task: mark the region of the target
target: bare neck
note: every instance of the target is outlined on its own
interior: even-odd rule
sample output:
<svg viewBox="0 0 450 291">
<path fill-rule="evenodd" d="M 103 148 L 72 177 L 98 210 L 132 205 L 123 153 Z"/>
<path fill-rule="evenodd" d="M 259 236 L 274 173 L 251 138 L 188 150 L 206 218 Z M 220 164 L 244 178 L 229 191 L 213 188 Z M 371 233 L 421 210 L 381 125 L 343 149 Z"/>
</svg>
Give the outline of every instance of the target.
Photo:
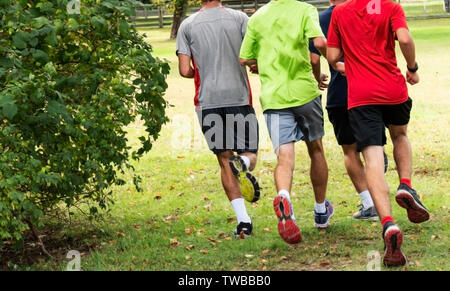
<svg viewBox="0 0 450 291">
<path fill-rule="evenodd" d="M 219 1 L 207 1 L 209 2 L 202 3 L 202 7 L 205 9 L 218 7 L 221 6 L 221 2 Z"/>
</svg>

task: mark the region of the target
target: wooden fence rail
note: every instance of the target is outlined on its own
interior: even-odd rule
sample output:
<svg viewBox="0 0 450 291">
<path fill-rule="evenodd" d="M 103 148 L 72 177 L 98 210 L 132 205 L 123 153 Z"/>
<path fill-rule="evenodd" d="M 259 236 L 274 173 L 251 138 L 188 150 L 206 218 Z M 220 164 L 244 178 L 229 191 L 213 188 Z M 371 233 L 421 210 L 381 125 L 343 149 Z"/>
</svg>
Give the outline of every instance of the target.
<svg viewBox="0 0 450 291">
<path fill-rule="evenodd" d="M 150 28 L 161 28 L 173 25 L 172 24 L 173 18 L 173 12 L 168 4 L 161 4 L 160 6 L 156 5 L 145 5 L 136 11 L 136 16 L 130 19 L 137 27 Z M 450 16 L 450 14 L 445 14 L 446 12 L 450 12 L 450 0 L 407 0 L 401 2 L 409 18 L 419 18 L 424 19 L 437 17 L 441 18 Z M 245 12 L 250 16 L 257 10 L 269 2 L 271 0 L 222 0 L 222 4 L 227 7 Z M 329 6 L 329 0 L 305 0 L 303 1 L 314 5 L 320 12 Z M 199 7 L 190 7 L 187 12 L 187 16 L 191 15 L 199 10 Z M 423 10 L 412 7 L 412 11 L 410 6 L 424 6 Z M 414 5 L 416 1 L 418 4 Z M 441 8 L 439 9 L 439 4 Z M 429 8 L 427 12 L 427 7 Z"/>
</svg>

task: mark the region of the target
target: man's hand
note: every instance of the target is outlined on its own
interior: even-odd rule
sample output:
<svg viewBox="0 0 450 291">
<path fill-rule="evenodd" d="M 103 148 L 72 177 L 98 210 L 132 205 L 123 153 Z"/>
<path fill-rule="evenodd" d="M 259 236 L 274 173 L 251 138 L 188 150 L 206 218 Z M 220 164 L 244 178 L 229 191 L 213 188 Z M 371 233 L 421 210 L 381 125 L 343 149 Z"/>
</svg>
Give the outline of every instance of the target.
<svg viewBox="0 0 450 291">
<path fill-rule="evenodd" d="M 322 73 L 320 76 L 320 81 L 319 79 L 318 85 L 319 89 L 323 91 L 324 89 L 328 88 L 328 84 L 324 83 L 328 81 L 328 75 Z"/>
<path fill-rule="evenodd" d="M 335 70 L 341 74 L 341 75 L 346 76 L 345 65 L 345 63 L 343 62 L 337 62 L 336 65 Z"/>
<path fill-rule="evenodd" d="M 254 64 L 250 66 L 250 72 L 254 74 L 259 74 L 258 67 L 258 65 L 256 64 Z"/>
<path fill-rule="evenodd" d="M 406 74 L 406 79 L 409 84 L 414 85 L 418 83 L 419 83 L 420 79 L 419 75 L 416 71 L 416 73 L 414 73 L 407 71 Z"/>
</svg>

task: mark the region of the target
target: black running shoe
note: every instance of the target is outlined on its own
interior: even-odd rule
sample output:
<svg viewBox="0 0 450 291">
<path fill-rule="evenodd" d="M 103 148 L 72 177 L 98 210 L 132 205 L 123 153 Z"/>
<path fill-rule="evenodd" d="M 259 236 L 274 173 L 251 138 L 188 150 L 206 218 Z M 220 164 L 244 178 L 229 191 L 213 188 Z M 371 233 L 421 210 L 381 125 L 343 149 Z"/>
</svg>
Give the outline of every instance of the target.
<svg viewBox="0 0 450 291">
<path fill-rule="evenodd" d="M 242 158 L 237 155 L 235 155 L 230 158 L 229 164 L 233 173 L 237 178 L 240 184 L 241 193 L 245 200 L 252 203 L 258 201 L 260 197 L 260 188 L 259 184 L 257 180 L 248 170 Z"/>
<path fill-rule="evenodd" d="M 383 237 L 385 244 L 385 252 L 383 261 L 385 265 L 389 267 L 394 266 L 402 266 L 406 264 L 406 258 L 401 249 L 403 237 L 402 233 L 397 225 L 392 222 L 387 222 L 383 228 Z"/>
<path fill-rule="evenodd" d="M 252 231 L 253 228 L 252 223 L 247 223 L 241 222 L 234 231 L 234 236 L 237 238 L 243 239 L 251 237 Z"/>
<path fill-rule="evenodd" d="M 430 217 L 429 212 L 425 206 L 421 202 L 418 196 L 416 191 L 405 184 L 400 184 L 396 196 L 396 200 L 399 205 L 407 210 L 408 217 L 411 222 L 416 223 L 421 223 L 427 221 Z"/>
</svg>

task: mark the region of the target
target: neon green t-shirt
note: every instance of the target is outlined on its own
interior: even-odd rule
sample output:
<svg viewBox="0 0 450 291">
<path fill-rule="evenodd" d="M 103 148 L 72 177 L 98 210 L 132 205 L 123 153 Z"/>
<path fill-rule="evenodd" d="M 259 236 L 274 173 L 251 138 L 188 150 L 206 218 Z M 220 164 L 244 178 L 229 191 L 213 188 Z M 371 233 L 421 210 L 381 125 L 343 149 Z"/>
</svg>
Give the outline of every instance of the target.
<svg viewBox="0 0 450 291">
<path fill-rule="evenodd" d="M 258 68 L 262 86 L 260 99 L 263 110 L 289 108 L 303 105 L 315 99 L 321 94 L 312 72 L 309 54 L 309 39 L 323 36 L 319 21 L 317 9 L 309 4 L 292 0 L 282 0 L 276 1 L 272 1 L 260 9 L 250 18 L 241 49 L 240 58 L 249 60 L 255 58 L 258 62 Z"/>
</svg>

